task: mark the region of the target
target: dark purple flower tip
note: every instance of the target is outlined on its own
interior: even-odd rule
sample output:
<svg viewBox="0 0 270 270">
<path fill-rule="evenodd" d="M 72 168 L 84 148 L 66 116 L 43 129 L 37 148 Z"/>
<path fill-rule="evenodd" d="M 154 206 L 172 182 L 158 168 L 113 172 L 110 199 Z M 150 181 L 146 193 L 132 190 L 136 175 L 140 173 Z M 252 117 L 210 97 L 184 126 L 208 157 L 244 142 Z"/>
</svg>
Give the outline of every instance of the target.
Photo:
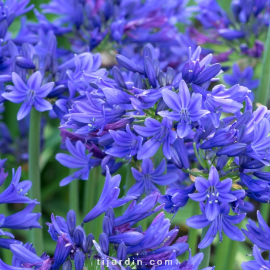
<svg viewBox="0 0 270 270">
<path fill-rule="evenodd" d="M 119 86 L 125 89 L 127 89 L 127 87 L 122 75 L 122 74 L 118 67 L 114 66 L 116 67 L 113 67 L 112 72 L 113 77 L 116 82 L 118 85 Z"/>
<path fill-rule="evenodd" d="M 226 156 L 220 156 L 218 159 L 216 167 L 218 171 L 222 170 L 227 163 L 228 159 L 228 157 Z"/>
<path fill-rule="evenodd" d="M 256 171 L 252 173 L 254 174 L 253 175 L 260 179 L 267 180 L 265 181 L 270 181 L 270 172 L 266 172 Z"/>
<path fill-rule="evenodd" d="M 91 233 L 86 237 L 86 241 L 87 253 L 89 253 L 90 252 L 93 246 L 93 240 L 95 239 L 92 233 Z"/>
<path fill-rule="evenodd" d="M 221 65 L 217 63 L 215 64 L 214 64 L 209 67 L 208 67 L 201 72 L 197 77 L 194 82 L 194 83 L 199 85 L 212 79 L 217 75 L 218 75 L 221 70 Z"/>
<path fill-rule="evenodd" d="M 165 87 L 166 85 L 166 76 L 163 71 L 159 71 L 161 72 L 158 74 L 158 80 L 159 84 L 161 87 Z"/>
<path fill-rule="evenodd" d="M 71 236 L 73 236 L 76 225 L 76 214 L 74 210 L 70 210 L 68 213 L 66 218 L 67 222 L 68 230 Z"/>
<path fill-rule="evenodd" d="M 36 68 L 33 62 L 22 56 L 18 56 L 16 59 L 16 65 L 21 68 L 30 69 L 34 69 Z"/>
</svg>

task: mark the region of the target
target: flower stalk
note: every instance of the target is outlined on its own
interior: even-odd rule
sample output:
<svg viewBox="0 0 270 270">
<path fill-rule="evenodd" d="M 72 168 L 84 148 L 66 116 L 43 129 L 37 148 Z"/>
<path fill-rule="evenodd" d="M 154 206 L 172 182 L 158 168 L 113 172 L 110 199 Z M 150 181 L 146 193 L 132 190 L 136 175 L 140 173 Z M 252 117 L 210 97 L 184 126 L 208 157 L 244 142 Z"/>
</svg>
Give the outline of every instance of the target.
<svg viewBox="0 0 270 270">
<path fill-rule="evenodd" d="M 41 116 L 41 112 L 38 111 L 32 107 L 30 119 L 29 142 L 29 180 L 32 181 L 32 187 L 30 191 L 30 196 L 41 203 L 35 207 L 37 212 L 42 212 L 41 195 L 41 188 L 40 169 L 39 165 L 40 151 L 40 142 Z M 42 230 L 36 229 L 31 230 L 31 241 L 34 245 L 36 249 L 38 255 L 41 255 L 43 251 L 43 235 Z M 40 224 L 42 224 L 42 221 L 40 217 Z"/>
<path fill-rule="evenodd" d="M 211 250 L 211 245 L 209 245 L 209 246 L 203 249 L 200 249 L 200 253 L 201 251 L 204 255 L 204 257 L 200 265 L 199 264 L 198 270 L 202 270 L 204 268 L 208 267 L 209 265 Z M 209 227 L 206 227 L 202 229 L 201 239 L 203 239 L 205 236 L 207 232 L 208 228 Z"/>
</svg>

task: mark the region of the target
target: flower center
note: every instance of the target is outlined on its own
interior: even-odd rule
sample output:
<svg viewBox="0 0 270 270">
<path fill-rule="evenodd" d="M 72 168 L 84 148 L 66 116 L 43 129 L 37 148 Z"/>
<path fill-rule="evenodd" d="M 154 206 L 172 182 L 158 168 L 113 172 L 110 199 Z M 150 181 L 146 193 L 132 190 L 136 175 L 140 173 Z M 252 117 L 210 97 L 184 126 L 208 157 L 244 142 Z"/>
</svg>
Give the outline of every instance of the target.
<svg viewBox="0 0 270 270">
<path fill-rule="evenodd" d="M 219 192 L 217 191 L 215 186 L 210 186 L 208 190 L 207 199 L 207 200 L 210 204 L 212 203 L 216 203 L 220 202 L 218 200 Z"/>
</svg>

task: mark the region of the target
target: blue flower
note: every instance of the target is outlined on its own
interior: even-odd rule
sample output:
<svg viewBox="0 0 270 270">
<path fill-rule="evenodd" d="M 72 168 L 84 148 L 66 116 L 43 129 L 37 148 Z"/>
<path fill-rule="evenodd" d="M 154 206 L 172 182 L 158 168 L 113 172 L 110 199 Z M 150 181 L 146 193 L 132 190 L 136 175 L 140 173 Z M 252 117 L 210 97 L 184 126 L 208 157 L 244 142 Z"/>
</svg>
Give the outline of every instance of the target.
<svg viewBox="0 0 270 270">
<path fill-rule="evenodd" d="M 162 90 L 163 99 L 167 106 L 173 110 L 172 112 L 166 111 L 162 111 L 157 113 L 163 117 L 167 117 L 171 120 L 178 122 L 177 129 L 177 133 L 180 138 L 184 138 L 188 135 L 192 128 L 192 122 L 198 121 L 200 118 L 209 113 L 209 111 L 201 109 L 202 103 L 202 94 L 194 94 L 191 96 L 188 88 L 185 82 L 182 80 L 179 86 L 179 91 L 177 95 L 174 91 L 166 90 Z"/>
<path fill-rule="evenodd" d="M 19 167 L 16 172 L 13 168 L 12 175 L 12 180 L 9 186 L 1 193 L 0 194 L 0 204 L 7 203 L 33 203 L 38 204 L 37 200 L 32 200 L 27 197 L 27 193 L 31 187 L 32 185 L 31 181 L 26 180 L 21 182 L 18 181 L 20 181 L 21 173 L 21 167 Z"/>
<path fill-rule="evenodd" d="M 205 248 L 210 245 L 213 241 L 217 234 L 219 234 L 219 239 L 221 243 L 223 239 L 222 231 L 231 239 L 235 241 L 245 241 L 245 237 L 241 230 L 231 224 L 238 224 L 244 219 L 246 215 L 242 214 L 234 216 L 229 215 L 230 210 L 230 206 L 226 203 L 222 203 L 220 206 L 220 212 L 218 216 L 213 221 L 209 221 L 206 216 L 205 211 L 205 205 L 202 203 L 200 203 L 200 206 L 202 213 L 201 215 L 196 215 L 186 220 L 187 225 L 191 227 L 196 229 L 200 229 L 209 226 L 207 233 L 198 246 L 201 249 Z"/>
<path fill-rule="evenodd" d="M 76 142 L 75 146 L 74 147 L 69 138 L 66 138 L 66 142 L 65 140 L 67 150 L 73 155 L 71 156 L 67 154 L 60 153 L 56 155 L 56 160 L 57 160 L 63 165 L 69 168 L 75 169 L 79 169 L 79 170 L 61 180 L 60 185 L 61 186 L 67 185 L 68 184 L 72 181 L 77 179 L 88 180 L 90 170 L 94 167 L 100 165 L 101 161 L 101 159 L 92 159 L 92 153 L 86 154 L 86 148 L 84 144 L 80 141 Z"/>
<path fill-rule="evenodd" d="M 195 190 L 195 186 L 196 185 L 192 184 L 191 185 L 187 187 L 182 189 L 174 188 L 169 188 L 166 190 L 166 194 L 160 197 L 159 202 L 165 204 L 164 209 L 165 210 L 169 213 L 174 213 L 175 215 L 178 211 L 180 207 L 184 207 L 188 201 L 189 197 L 189 194 L 193 193 Z"/>
<path fill-rule="evenodd" d="M 262 269 L 269 270 L 270 268 L 270 261 L 268 261 L 264 260 L 262 256 L 260 251 L 256 245 L 254 245 L 253 250 L 253 255 L 255 260 L 247 262 L 243 262 L 241 265 L 242 269 L 245 270 L 253 270 Z"/>
<path fill-rule="evenodd" d="M 29 79 L 26 85 L 19 75 L 13 72 L 12 75 L 12 80 L 15 86 L 8 86 L 9 92 L 2 94 L 3 97 L 10 101 L 14 103 L 23 103 L 17 115 L 17 120 L 21 120 L 30 112 L 32 107 L 34 106 L 36 110 L 41 112 L 53 109 L 52 108 L 52 105 L 47 101 L 44 98 L 50 93 L 53 88 L 54 84 L 53 82 L 48 83 L 42 86 L 41 87 L 42 79 L 42 74 L 38 71 L 32 74 Z"/>
<path fill-rule="evenodd" d="M 244 234 L 248 237 L 250 241 L 261 249 L 264 250 L 270 250 L 270 242 L 269 244 L 270 236 L 270 229 L 268 225 L 261 215 L 260 211 L 257 211 L 257 216 L 259 225 L 257 227 L 256 222 L 255 222 L 250 219 L 248 220 L 248 224 L 246 224 L 246 226 L 247 230 L 243 229 L 242 230 Z"/>
<path fill-rule="evenodd" d="M 217 218 L 220 212 L 220 203 L 227 203 L 235 201 L 237 198 L 229 193 L 231 189 L 232 185 L 232 179 L 228 178 L 224 180 L 220 181 L 218 172 L 214 166 L 211 166 L 209 176 L 209 181 L 202 177 L 196 177 L 195 184 L 196 189 L 199 193 L 194 193 L 189 195 L 190 198 L 195 201 L 202 202 L 206 201 L 205 210 L 205 214 L 208 220 L 212 221 Z"/>
<path fill-rule="evenodd" d="M 123 158 L 127 160 L 131 160 L 132 156 L 135 156 L 140 148 L 142 144 L 143 138 L 140 136 L 135 135 L 131 130 L 129 124 L 127 124 L 126 127 L 126 132 L 121 130 L 117 131 L 109 130 L 110 133 L 115 143 L 113 145 L 110 149 L 106 150 L 106 152 L 105 153 L 116 157 Z"/>
<path fill-rule="evenodd" d="M 159 192 L 155 191 L 140 201 L 140 203 L 136 203 L 136 201 L 133 201 L 129 206 L 123 215 L 116 218 L 114 224 L 115 226 L 119 226 L 128 223 L 132 224 L 136 224 L 139 221 L 157 212 L 162 209 L 164 205 L 156 206 L 158 207 L 154 208 L 160 196 Z"/>
<path fill-rule="evenodd" d="M 134 125 L 134 130 L 140 135 L 146 138 L 150 137 L 150 139 L 145 142 L 138 152 L 138 159 L 144 159 L 152 157 L 163 143 L 163 154 L 167 159 L 171 159 L 171 152 L 170 145 L 175 141 L 177 137 L 176 132 L 172 130 L 172 123 L 167 117 L 163 118 L 161 123 L 156 120 L 151 118 L 147 118 L 144 123 L 146 127 Z"/>
<path fill-rule="evenodd" d="M 238 84 L 247 87 L 252 90 L 253 89 L 259 86 L 259 80 L 253 80 L 253 68 L 250 66 L 246 67 L 242 72 L 239 67 L 235 62 L 232 67 L 232 74 L 226 74 L 223 76 L 224 82 L 231 86 Z"/>
<path fill-rule="evenodd" d="M 107 173 L 106 175 L 104 187 L 101 195 L 98 202 L 94 208 L 84 217 L 83 222 L 86 223 L 94 219 L 100 215 L 105 212 L 111 207 L 111 208 L 115 208 L 125 204 L 131 200 L 136 199 L 136 197 L 130 195 L 125 197 L 121 199 L 118 199 L 120 193 L 119 184 L 120 186 L 121 177 L 122 176 L 118 175 L 111 177 L 108 167 L 107 168 Z"/>
<path fill-rule="evenodd" d="M 134 168 L 131 168 L 133 176 L 136 180 L 136 184 L 132 186 L 128 192 L 128 194 L 141 195 L 145 192 L 147 194 L 149 194 L 154 191 L 158 190 L 158 189 L 155 185 L 155 184 L 162 185 L 169 185 L 174 182 L 178 179 L 178 175 L 173 173 L 169 173 L 165 174 L 164 173 L 166 169 L 166 162 L 164 158 L 155 170 L 153 167 L 153 162 L 149 159 L 144 159 L 141 164 L 142 172 L 140 172 Z"/>
</svg>

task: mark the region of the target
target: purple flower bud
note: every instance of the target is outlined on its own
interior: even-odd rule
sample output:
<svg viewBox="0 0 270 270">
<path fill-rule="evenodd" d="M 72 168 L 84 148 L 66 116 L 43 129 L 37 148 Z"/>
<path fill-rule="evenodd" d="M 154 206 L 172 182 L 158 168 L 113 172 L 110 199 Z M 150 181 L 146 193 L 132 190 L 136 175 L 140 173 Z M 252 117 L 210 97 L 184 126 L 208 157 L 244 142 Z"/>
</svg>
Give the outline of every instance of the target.
<svg viewBox="0 0 270 270">
<path fill-rule="evenodd" d="M 99 237 L 99 244 L 101 249 L 104 254 L 109 255 L 109 241 L 108 237 L 105 233 L 101 233 Z"/>
<path fill-rule="evenodd" d="M 66 89 L 64 85 L 59 85 L 55 87 L 47 96 L 47 98 L 51 98 L 58 97 L 63 94 Z"/>
<path fill-rule="evenodd" d="M 253 172 L 253 175 L 257 177 L 258 178 L 268 181 L 270 181 L 270 172 L 265 172 L 255 171 L 257 172 Z"/>
<path fill-rule="evenodd" d="M 103 231 L 107 236 L 111 236 L 113 232 L 113 225 L 112 220 L 108 217 L 105 216 L 103 220 L 103 224 L 102 225 Z"/>
<path fill-rule="evenodd" d="M 22 56 L 18 56 L 16 59 L 16 65 L 21 68 L 30 69 L 34 69 L 36 68 L 34 64 L 29 60 L 26 58 Z"/>
<path fill-rule="evenodd" d="M 54 254 L 54 264 L 52 265 L 52 269 L 59 269 L 61 265 L 65 262 L 70 253 L 72 247 L 70 246 L 66 246 L 67 243 L 65 239 L 61 236 L 62 237 L 58 237 L 57 245 Z"/>
<path fill-rule="evenodd" d="M 134 87 L 141 89 L 145 88 L 143 86 L 141 75 L 140 77 L 139 73 L 135 73 L 133 77 L 134 83 Z"/>
<path fill-rule="evenodd" d="M 36 54 L 34 54 L 32 58 L 32 61 L 35 66 L 35 67 L 38 71 L 40 67 L 40 59 L 38 55 Z"/>
<path fill-rule="evenodd" d="M 154 53 L 153 51 L 154 49 L 152 45 L 150 44 L 148 44 L 144 47 L 143 52 L 143 58 L 147 56 L 148 57 L 149 57 L 152 61 L 154 57 Z"/>
<path fill-rule="evenodd" d="M 221 69 L 221 65 L 217 63 L 218 64 L 214 64 L 207 68 L 202 71 L 197 77 L 194 82 L 195 84 L 199 84 L 198 85 L 208 81 L 215 77 L 220 71 Z"/>
<path fill-rule="evenodd" d="M 55 76 L 56 72 L 57 74 L 58 68 L 58 59 L 54 57 L 52 61 L 51 70 L 53 75 Z"/>
<path fill-rule="evenodd" d="M 143 70 L 140 69 L 137 65 L 127 58 L 121 55 L 116 55 L 116 59 L 119 65 L 130 71 L 134 72 L 138 72 L 142 74 L 144 73 Z"/>
<path fill-rule="evenodd" d="M 243 155 L 246 151 L 246 147 L 248 146 L 244 143 L 235 143 L 221 149 L 217 151 L 217 156 L 228 155 L 226 156 L 232 157 L 240 155 Z"/>
<path fill-rule="evenodd" d="M 169 67 L 167 68 L 166 79 L 166 85 L 171 85 L 175 76 L 175 72 L 173 68 Z"/>
<path fill-rule="evenodd" d="M 156 88 L 157 86 L 156 80 L 156 76 L 153 64 L 151 59 L 147 56 L 145 57 L 144 58 L 144 67 L 145 73 L 149 81 L 153 88 Z"/>
<path fill-rule="evenodd" d="M 52 63 L 52 57 L 50 53 L 47 53 L 46 57 L 45 58 L 45 64 L 44 65 L 45 71 L 49 71 L 51 67 Z"/>
<path fill-rule="evenodd" d="M 117 258 L 120 260 L 124 261 L 126 260 L 127 252 L 127 248 L 124 242 L 120 242 L 122 243 L 118 246 L 117 253 Z"/>
<path fill-rule="evenodd" d="M 67 219 L 66 217 L 67 222 L 68 230 L 71 236 L 73 236 L 75 230 L 76 224 L 76 214 L 74 210 L 70 210 L 67 215 Z"/>
<path fill-rule="evenodd" d="M 231 40 L 242 38 L 245 36 L 245 33 L 242 31 L 230 29 L 220 29 L 218 32 L 220 36 L 224 38 L 224 39 Z"/>
<path fill-rule="evenodd" d="M 178 155 L 178 159 L 174 154 L 174 157 L 172 157 L 172 161 L 176 167 L 177 166 L 179 168 L 181 167 L 180 163 L 182 164 L 182 168 L 184 167 L 185 169 L 189 168 L 189 164 L 188 153 L 185 145 L 183 139 L 178 138 L 178 139 L 175 140 L 173 144 L 173 147 Z"/>
<path fill-rule="evenodd" d="M 92 248 L 93 244 L 94 237 L 92 233 L 90 233 L 86 238 L 86 243 L 88 252 L 90 252 L 91 248 Z"/>
<path fill-rule="evenodd" d="M 82 270 L 84 265 L 85 258 L 84 254 L 80 251 L 77 251 L 75 254 L 74 265 L 75 263 L 75 270 Z"/>
<path fill-rule="evenodd" d="M 121 71 L 115 66 L 114 68 L 113 66 L 112 73 L 113 77 L 117 84 L 121 87 L 125 89 L 127 89 L 127 87 L 122 75 Z"/>
<path fill-rule="evenodd" d="M 113 209 L 111 207 L 106 211 L 105 216 L 109 217 L 112 221 L 113 225 L 114 223 L 115 217 Z"/>
<path fill-rule="evenodd" d="M 70 260 L 68 260 L 63 264 L 62 269 L 63 270 L 72 270 L 72 264 Z"/>
<path fill-rule="evenodd" d="M 77 245 L 75 246 L 81 247 L 83 243 L 85 237 L 83 229 L 80 225 L 75 228 L 73 236 L 74 242 Z"/>
<path fill-rule="evenodd" d="M 265 166 L 261 161 L 255 160 L 254 160 L 241 164 L 241 168 L 244 169 L 257 169 L 261 168 Z"/>
<path fill-rule="evenodd" d="M 156 77 L 158 77 L 158 76 L 160 72 L 160 64 L 158 59 L 156 57 L 153 61 L 154 70 L 155 70 Z"/>
<path fill-rule="evenodd" d="M 163 71 L 160 71 L 159 75 L 158 76 L 158 81 L 161 87 L 165 87 L 166 85 L 166 77 Z"/>
<path fill-rule="evenodd" d="M 218 158 L 218 159 L 216 167 L 218 171 L 222 170 L 227 163 L 228 159 L 229 158 L 225 155 L 221 156 Z"/>
</svg>

